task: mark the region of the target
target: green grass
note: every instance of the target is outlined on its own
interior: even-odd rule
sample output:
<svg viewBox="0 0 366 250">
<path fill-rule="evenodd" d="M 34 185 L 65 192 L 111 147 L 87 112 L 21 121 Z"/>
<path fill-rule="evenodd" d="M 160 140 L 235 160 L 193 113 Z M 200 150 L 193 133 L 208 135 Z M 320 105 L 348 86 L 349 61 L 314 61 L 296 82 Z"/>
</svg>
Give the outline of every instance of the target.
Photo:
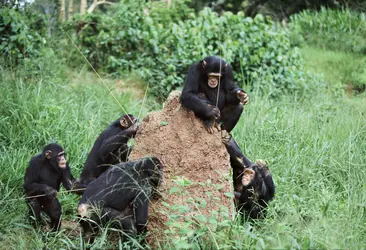
<svg viewBox="0 0 366 250">
<path fill-rule="evenodd" d="M 326 50 L 313 47 L 304 47 L 299 50 L 305 62 L 305 67 L 316 72 L 324 75 L 324 78 L 328 85 L 333 87 L 344 88 L 349 92 L 361 92 L 365 90 L 366 84 L 366 56 L 361 54 L 337 51 Z"/>
<path fill-rule="evenodd" d="M 300 40 L 304 39 L 307 44 L 321 48 L 325 48 L 326 49 L 364 54 L 366 50 L 365 44 L 366 38 L 366 18 L 364 14 L 365 13 L 353 11 L 348 9 L 336 10 L 323 8 L 319 11 L 305 10 L 298 14 L 296 14 L 290 17 L 291 21 L 291 27 L 301 34 Z"/>
<path fill-rule="evenodd" d="M 48 239 L 46 234 L 30 229 L 26 219 L 26 206 L 22 196 L 23 190 L 22 186 L 25 170 L 32 156 L 40 152 L 46 144 L 54 141 L 61 144 L 67 152 L 72 171 L 75 177 L 80 174 L 83 164 L 98 134 L 112 122 L 123 114 L 122 109 L 111 96 L 100 80 L 83 71 L 74 73 L 67 78 L 66 74 L 53 76 L 53 80 L 45 81 L 39 77 L 27 78 L 20 77 L 2 69 L 1 73 L 0 130 L 0 226 L 0 233 L 3 234 L 4 240 L 0 245 L 16 249 L 33 249 L 40 248 L 40 243 L 44 237 Z M 134 98 L 131 91 L 121 90 L 113 85 L 113 80 L 105 81 L 125 110 L 129 113 L 144 115 L 150 109 L 157 106 L 148 99 L 141 111 L 142 98 Z M 76 207 L 78 199 L 76 195 L 61 194 L 59 197 L 63 207 L 64 218 L 69 219 L 75 218 Z M 59 246 L 61 239 L 66 235 L 62 234 L 56 242 L 52 236 L 50 239 L 51 248 Z"/>
<path fill-rule="evenodd" d="M 353 98 L 321 92 L 303 100 L 297 100 L 293 97 L 287 96 L 274 100 L 251 93 L 250 102 L 234 132 L 234 136 L 247 156 L 252 160 L 263 159 L 268 162 L 277 187 L 276 198 L 270 205 L 268 215 L 265 219 L 252 224 L 248 223 L 229 222 L 229 217 L 221 223 L 210 220 L 195 231 L 183 225 L 174 235 L 167 233 L 169 239 L 164 249 L 214 249 L 218 247 L 225 249 L 279 248 L 318 249 L 363 249 L 366 241 L 366 100 L 364 93 Z M 88 153 L 98 134 L 112 121 L 122 114 L 121 108 L 94 75 L 83 71 L 60 76 L 27 78 L 13 76 L 9 71 L 1 70 L 0 115 L 0 231 L 2 238 L 0 249 L 39 249 L 45 247 L 52 249 L 79 249 L 81 245 L 80 236 L 68 230 L 55 234 L 32 229 L 26 219 L 26 206 L 22 196 L 22 187 L 24 172 L 32 155 L 39 153 L 45 144 L 55 141 L 63 145 L 67 152 L 74 176 L 78 176 Z M 123 88 L 114 92 L 122 105 L 129 113 L 138 114 L 142 103 L 141 98 L 137 98 Z M 65 221 L 76 220 L 76 208 L 78 200 L 77 195 L 61 193 L 59 197 L 63 207 L 63 217 Z M 119 241 L 111 241 L 103 234 L 99 237 L 96 248 L 119 247 Z M 145 105 L 141 117 L 151 108 L 158 109 L 150 100 L 150 105 Z M 319 69 L 331 78 L 331 68 Z M 108 80 L 107 85 L 114 88 L 114 81 Z M 318 67 L 326 67 L 321 60 Z M 337 56 L 329 53 L 334 61 Z M 213 226 L 209 231 L 207 224 Z M 186 237 L 188 231 L 192 237 Z M 336 81 L 343 81 L 334 76 Z"/>
</svg>

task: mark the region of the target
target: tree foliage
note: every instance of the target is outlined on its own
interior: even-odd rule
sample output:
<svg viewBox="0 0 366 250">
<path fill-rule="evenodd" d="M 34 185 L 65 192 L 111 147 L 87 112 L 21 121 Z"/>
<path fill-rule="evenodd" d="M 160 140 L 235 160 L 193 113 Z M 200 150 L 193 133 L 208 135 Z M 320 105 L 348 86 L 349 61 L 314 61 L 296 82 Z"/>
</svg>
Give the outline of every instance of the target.
<svg viewBox="0 0 366 250">
<path fill-rule="evenodd" d="M 221 16 L 207 8 L 196 15 L 184 5 L 177 5 L 176 9 L 162 8 L 157 9 L 143 1 L 125 0 L 107 15 L 91 14 L 78 17 L 70 27 L 76 29 L 78 42 L 82 47 L 83 52 L 94 66 L 112 73 L 120 73 L 126 71 L 136 71 L 150 86 L 151 90 L 155 95 L 164 97 L 172 90 L 182 85 L 189 65 L 198 60 L 208 55 L 219 55 L 233 65 L 237 80 L 240 85 L 246 83 L 257 89 L 267 88 L 274 94 L 303 90 L 310 87 L 312 83 L 308 74 L 303 71 L 299 54 L 292 46 L 285 31 L 277 29 L 275 24 L 270 20 L 265 20 L 262 15 L 255 18 L 246 18 L 242 12 L 235 15 L 230 12 L 225 12 Z"/>
<path fill-rule="evenodd" d="M 32 56 L 40 54 L 40 48 L 46 41 L 44 37 L 46 33 L 45 24 L 46 20 L 42 16 L 29 12 L 8 8 L 2 8 L 0 11 L 0 31 L 2 34 L 0 48 L 1 54 L 8 58 L 8 62 L 18 64 L 20 60 Z"/>
</svg>

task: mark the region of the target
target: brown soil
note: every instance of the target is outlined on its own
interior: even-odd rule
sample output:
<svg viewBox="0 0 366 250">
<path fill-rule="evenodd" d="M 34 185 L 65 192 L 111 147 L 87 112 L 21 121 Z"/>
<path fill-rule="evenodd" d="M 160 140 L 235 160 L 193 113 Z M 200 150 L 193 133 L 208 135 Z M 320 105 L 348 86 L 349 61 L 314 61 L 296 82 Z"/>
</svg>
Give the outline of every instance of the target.
<svg viewBox="0 0 366 250">
<path fill-rule="evenodd" d="M 163 110 L 151 113 L 144 118 L 135 138 L 133 151 L 130 156 L 130 160 L 135 160 L 147 156 L 156 156 L 164 163 L 164 181 L 159 189 L 161 197 L 151 202 L 149 217 L 149 229 L 155 240 L 162 240 L 159 236 L 167 227 L 166 222 L 171 219 L 172 212 L 181 216 L 174 221 L 178 222 L 191 217 L 195 220 L 197 215 L 212 216 L 213 211 L 216 220 L 220 220 L 222 207 L 227 207 L 226 214 L 231 214 L 233 206 L 232 198 L 228 197 L 225 193 L 231 193 L 232 189 L 229 175 L 230 171 L 229 157 L 225 147 L 222 142 L 222 131 L 217 131 L 212 134 L 208 133 L 199 119 L 194 114 L 183 109 L 179 101 L 180 92 L 175 91 L 170 94 L 164 106 Z M 189 210 L 182 213 L 172 208 L 180 205 L 189 206 Z M 184 186 L 177 184 L 181 178 L 191 180 L 191 185 Z"/>
</svg>

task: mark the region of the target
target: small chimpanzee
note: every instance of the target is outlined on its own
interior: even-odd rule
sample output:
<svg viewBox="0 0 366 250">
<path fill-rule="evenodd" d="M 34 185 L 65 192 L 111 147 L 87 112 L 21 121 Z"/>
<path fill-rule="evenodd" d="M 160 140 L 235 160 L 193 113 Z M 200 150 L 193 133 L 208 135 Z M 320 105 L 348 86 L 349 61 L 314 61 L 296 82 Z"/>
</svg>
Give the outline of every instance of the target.
<svg viewBox="0 0 366 250">
<path fill-rule="evenodd" d="M 259 160 L 253 163 L 243 155 L 239 147 L 233 138 L 230 138 L 228 142 L 225 144 L 230 156 L 230 161 L 233 172 L 233 177 L 235 201 L 237 209 L 240 214 L 248 216 L 254 219 L 263 217 L 265 213 L 265 209 L 270 201 L 274 198 L 275 192 L 275 186 L 268 167 L 263 160 Z"/>
<path fill-rule="evenodd" d="M 222 128 L 229 132 L 233 129 L 238 121 L 243 110 L 242 105 L 245 105 L 248 101 L 248 97 L 244 90 L 235 85 L 231 66 L 219 57 L 214 56 L 210 56 L 190 66 L 188 73 L 186 77 L 184 87 L 180 99 L 182 104 L 185 108 L 194 112 L 196 116 L 202 119 L 208 132 L 212 133 L 216 122 L 222 122 Z"/>
<path fill-rule="evenodd" d="M 74 179 L 72 175 L 66 159 L 66 154 L 63 148 L 58 144 L 52 143 L 45 146 L 42 153 L 35 156 L 31 159 L 29 167 L 26 169 L 26 173 L 24 179 L 24 188 L 26 196 L 39 196 L 41 197 L 29 198 L 25 198 L 29 207 L 29 215 L 35 218 L 35 224 L 33 220 L 31 221 L 34 225 L 41 221 L 41 211 L 45 212 L 51 219 L 51 228 L 56 231 L 60 228 L 61 206 L 56 197 L 59 190 L 61 182 L 67 190 L 71 190 Z"/>
<path fill-rule="evenodd" d="M 98 177 L 110 167 L 111 165 L 126 161 L 130 152 L 130 148 L 127 143 L 129 139 L 136 135 L 138 127 L 138 118 L 130 114 L 123 116 L 114 122 L 105 130 L 101 133 L 95 142 L 88 156 L 81 174 L 79 180 L 77 180 L 77 189 L 85 188 L 91 181 Z"/>
<path fill-rule="evenodd" d="M 116 222 L 115 226 L 122 229 L 124 233 L 132 236 L 146 232 L 146 226 L 148 218 L 148 211 L 150 199 L 162 181 L 162 174 L 163 166 L 159 159 L 155 157 L 146 157 L 133 162 L 127 162 L 112 166 L 105 172 L 95 180 L 89 184 L 80 201 L 78 207 L 78 213 L 81 218 L 80 224 L 83 229 L 84 240 L 92 244 L 98 232 L 99 224 L 104 225 L 109 222 Z"/>
</svg>

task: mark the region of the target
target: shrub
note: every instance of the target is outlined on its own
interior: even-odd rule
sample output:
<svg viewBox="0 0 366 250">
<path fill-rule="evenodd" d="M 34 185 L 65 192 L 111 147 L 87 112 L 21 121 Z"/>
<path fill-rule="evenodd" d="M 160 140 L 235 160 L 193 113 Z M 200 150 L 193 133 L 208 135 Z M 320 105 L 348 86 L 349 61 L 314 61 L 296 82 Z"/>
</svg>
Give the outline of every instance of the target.
<svg viewBox="0 0 366 250">
<path fill-rule="evenodd" d="M 45 20 L 39 15 L 30 12 L 20 11 L 16 9 L 2 8 L 0 11 L 0 31 L 2 34 L 0 48 L 1 54 L 8 58 L 7 62 L 11 64 L 19 64 L 20 61 L 26 58 L 39 55 L 42 45 L 47 42 L 44 37 L 45 31 Z"/>
<path fill-rule="evenodd" d="M 366 18 L 365 14 L 352 11 L 347 9 L 341 10 L 332 10 L 323 8 L 321 11 L 317 12 L 306 10 L 296 15 L 291 16 L 291 21 L 290 28 L 295 33 L 293 37 L 302 37 L 305 43 L 319 47 L 335 50 L 339 50 L 347 52 L 366 53 Z"/>
<path fill-rule="evenodd" d="M 219 55 L 233 65 L 235 76 L 240 86 L 247 82 L 253 89 L 268 90 L 274 95 L 286 92 L 302 91 L 307 88 L 315 85 L 315 81 L 310 78 L 308 74 L 303 71 L 302 62 L 296 49 L 292 48 L 286 31 L 277 29 L 275 24 L 270 20 L 266 20 L 260 15 L 253 19 L 244 17 L 242 11 L 235 15 L 229 12 L 225 12 L 220 17 L 214 12 L 207 8 L 200 12 L 197 16 L 192 12 L 187 11 L 187 15 L 174 15 L 175 22 L 171 23 L 167 15 L 175 12 L 167 8 L 167 14 L 163 16 L 148 13 L 163 13 L 164 9 L 157 10 L 142 1 L 125 0 L 107 15 L 93 14 L 78 17 L 69 27 L 77 28 L 77 34 L 78 40 L 89 60 L 95 66 L 117 74 L 131 70 L 135 71 L 149 84 L 151 92 L 156 96 L 164 98 L 172 90 L 182 85 L 189 65 L 198 60 L 209 55 Z"/>
</svg>

